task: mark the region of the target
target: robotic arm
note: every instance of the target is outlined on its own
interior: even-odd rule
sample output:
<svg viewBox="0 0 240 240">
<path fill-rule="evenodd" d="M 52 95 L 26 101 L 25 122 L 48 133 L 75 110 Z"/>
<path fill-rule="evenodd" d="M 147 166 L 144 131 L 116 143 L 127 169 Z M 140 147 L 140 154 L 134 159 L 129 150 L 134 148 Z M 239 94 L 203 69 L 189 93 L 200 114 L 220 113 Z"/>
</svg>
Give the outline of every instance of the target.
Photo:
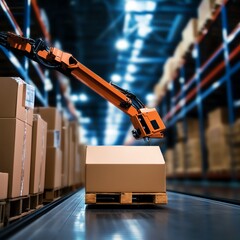
<svg viewBox="0 0 240 240">
<path fill-rule="evenodd" d="M 165 126 L 155 108 L 146 108 L 144 105 L 135 95 L 128 91 L 123 89 L 112 83 L 107 82 L 75 59 L 72 55 L 53 47 L 48 47 L 45 42 L 41 39 L 34 40 L 29 38 L 25 38 L 15 34 L 9 32 L 5 33 L 0 33 L 0 44 L 6 48 L 17 54 L 23 55 L 50 69 L 54 69 L 68 76 L 72 76 L 86 85 L 129 116 L 134 127 L 132 131 L 133 136 L 137 139 L 162 138 Z"/>
</svg>

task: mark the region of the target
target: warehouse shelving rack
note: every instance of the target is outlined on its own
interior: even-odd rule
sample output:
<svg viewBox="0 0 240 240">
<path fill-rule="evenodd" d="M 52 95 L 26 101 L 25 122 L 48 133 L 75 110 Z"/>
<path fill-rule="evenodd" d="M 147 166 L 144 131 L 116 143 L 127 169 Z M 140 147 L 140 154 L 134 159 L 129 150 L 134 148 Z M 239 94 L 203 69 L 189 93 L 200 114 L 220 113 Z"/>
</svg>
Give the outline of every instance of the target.
<svg viewBox="0 0 240 240">
<path fill-rule="evenodd" d="M 217 106 L 224 105 L 228 107 L 228 114 L 229 124 L 232 125 L 236 118 L 236 109 L 240 104 L 235 104 L 240 96 L 237 92 L 239 89 L 236 78 L 236 75 L 240 73 L 240 47 L 239 43 L 240 35 L 240 15 L 236 13 L 240 11 L 240 4 L 236 1 L 229 0 L 217 7 L 210 23 L 208 22 L 206 28 L 201 32 L 192 49 L 185 55 L 185 62 L 179 70 L 178 77 L 171 82 L 171 86 L 158 107 L 168 128 L 175 128 L 176 121 L 183 120 L 184 124 L 187 116 L 198 118 L 199 122 L 200 138 L 202 158 L 203 173 L 198 176 L 199 179 L 205 179 L 208 177 L 207 172 L 207 160 L 205 138 L 205 127 L 206 123 L 205 119 L 208 112 Z M 216 102 L 212 101 L 212 96 L 218 96 Z M 233 174 L 226 177 L 230 179 L 237 174 Z M 186 125 L 184 132 L 187 139 Z M 183 178 L 188 178 L 189 176 L 185 174 Z M 174 141 L 170 144 L 174 145 Z"/>
<path fill-rule="evenodd" d="M 40 10 L 36 0 L 24 0 L 16 2 L 11 0 L 8 1 L 8 3 L 4 0 L 0 0 L 0 11 L 1 19 L 0 25 L 1 31 L 14 31 L 16 34 L 34 38 L 39 38 L 40 35 L 46 42 L 50 43 L 51 39 L 51 36 L 41 17 Z M 7 64 L 7 69 L 11 71 L 11 76 L 19 76 L 27 82 L 35 87 L 36 99 L 37 105 L 42 106 L 49 106 L 49 95 L 47 90 L 46 92 L 46 79 L 48 78 L 46 69 L 41 68 L 38 64 L 33 61 L 26 58 L 20 58 L 16 56 L 11 52 L 0 46 L 0 50 L 5 56 L 9 60 Z M 72 119 L 77 117 L 76 110 L 73 104 L 70 99 L 70 96 L 68 96 L 63 92 L 64 98 L 56 96 L 61 96 L 60 91 L 62 89 L 66 89 L 66 87 L 62 86 L 61 76 L 55 72 L 50 74 L 51 78 L 53 79 L 55 91 L 56 91 L 55 101 L 52 101 L 51 105 L 61 106 L 65 105 L 67 111 Z M 4 68 L 5 66 L 3 62 L 2 67 Z M 1 71 L 2 75 L 6 74 Z"/>
</svg>

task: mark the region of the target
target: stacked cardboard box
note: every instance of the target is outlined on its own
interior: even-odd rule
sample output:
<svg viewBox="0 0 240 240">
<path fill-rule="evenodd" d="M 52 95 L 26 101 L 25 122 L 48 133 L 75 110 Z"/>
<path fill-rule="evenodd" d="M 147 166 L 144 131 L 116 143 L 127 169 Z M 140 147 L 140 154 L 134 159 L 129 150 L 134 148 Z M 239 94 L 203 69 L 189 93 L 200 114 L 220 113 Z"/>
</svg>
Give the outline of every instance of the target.
<svg viewBox="0 0 240 240">
<path fill-rule="evenodd" d="M 235 170 L 239 170 L 240 168 L 240 119 L 237 119 L 236 121 L 231 128 L 229 138 L 231 145 L 232 166 Z"/>
<path fill-rule="evenodd" d="M 8 173 L 4 173 L 0 172 L 0 181 L 1 185 L 0 190 L 0 200 L 3 200 L 7 198 L 8 190 Z"/>
<path fill-rule="evenodd" d="M 186 172 L 189 173 L 201 173 L 202 169 L 202 157 L 201 150 L 200 139 L 198 138 L 191 138 L 187 140 L 186 147 Z"/>
<path fill-rule="evenodd" d="M 185 143 L 184 141 L 180 141 L 176 143 L 174 149 L 174 159 L 175 173 L 181 174 L 185 172 L 185 163 L 186 165 L 185 156 Z"/>
<path fill-rule="evenodd" d="M 84 187 L 85 183 L 85 173 L 86 157 L 86 150 L 87 146 L 83 144 L 79 144 L 78 148 L 79 152 L 80 162 L 80 181 L 81 185 L 83 185 Z"/>
<path fill-rule="evenodd" d="M 87 146 L 86 153 L 86 193 L 90 192 L 97 193 L 102 192 L 106 193 L 111 192 L 118 192 L 157 193 L 157 192 L 162 193 L 166 192 L 166 176 L 165 163 L 159 147 L 155 146 L 102 146 Z"/>
<path fill-rule="evenodd" d="M 67 187 L 68 185 L 69 163 L 69 122 L 63 115 L 62 120 L 61 138 L 62 162 L 62 187 Z"/>
<path fill-rule="evenodd" d="M 188 23 L 182 33 L 182 37 L 184 46 L 184 48 L 187 52 L 191 46 L 195 43 L 198 34 L 197 23 L 197 19 L 193 18 L 191 19 L 190 19 Z"/>
<path fill-rule="evenodd" d="M 81 178 L 80 173 L 80 160 L 78 148 L 79 142 L 79 125 L 78 121 L 71 121 L 69 125 L 69 186 L 73 185 L 77 185 L 80 184 L 81 180 L 79 179 Z"/>
<path fill-rule="evenodd" d="M 167 176 L 171 176 L 173 175 L 175 170 L 174 165 L 174 150 L 172 148 L 168 148 L 170 149 L 167 149 L 164 155 L 164 157 L 166 164 L 166 172 Z"/>
<path fill-rule="evenodd" d="M 61 132 L 62 124 L 61 115 L 59 111 L 55 108 L 53 107 L 40 107 L 34 109 L 34 113 L 40 114 L 44 121 L 46 121 L 48 130 L 47 133 L 47 145 L 46 156 L 45 185 L 45 189 L 56 189 L 61 187 L 62 171 L 62 152 L 60 147 L 61 143 Z"/>
<path fill-rule="evenodd" d="M 229 141 L 228 142 L 229 128 L 227 122 L 227 110 L 224 108 L 217 108 L 217 109 L 209 113 L 208 118 L 209 125 L 205 135 L 206 135 L 206 142 L 208 153 L 208 159 L 209 171 L 226 170 L 230 170 L 231 166 L 231 155 Z"/>
<path fill-rule="evenodd" d="M 202 170 L 202 157 L 201 150 L 200 139 L 199 124 L 198 119 L 190 118 L 188 118 L 187 121 L 187 132 L 188 138 L 186 144 L 186 172 L 189 173 L 200 173 Z"/>
<path fill-rule="evenodd" d="M 0 157 L 0 171 L 5 172 L 9 174 L 8 194 L 8 198 L 13 198 L 28 195 L 29 191 L 30 166 L 31 154 L 32 128 L 34 100 L 34 88 L 23 81 L 19 78 L 3 77 L 0 80 Z"/>
<path fill-rule="evenodd" d="M 31 163 L 30 180 L 30 194 L 41 193 L 44 191 L 45 175 L 46 155 L 47 133 L 47 123 L 42 119 L 40 115 L 34 113 L 33 118 L 33 122 L 32 143 Z"/>
</svg>

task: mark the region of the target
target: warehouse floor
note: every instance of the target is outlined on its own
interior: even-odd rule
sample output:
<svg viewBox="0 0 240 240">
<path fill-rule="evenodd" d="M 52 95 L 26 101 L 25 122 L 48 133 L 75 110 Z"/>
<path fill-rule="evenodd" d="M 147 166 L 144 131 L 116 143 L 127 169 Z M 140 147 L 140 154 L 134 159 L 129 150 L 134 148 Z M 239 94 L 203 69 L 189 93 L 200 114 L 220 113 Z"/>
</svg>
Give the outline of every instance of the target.
<svg viewBox="0 0 240 240">
<path fill-rule="evenodd" d="M 240 218 L 240 206 L 225 203 L 177 193 L 168 192 L 169 203 L 165 206 L 124 206 L 116 205 L 112 206 L 106 205 L 90 206 L 86 206 L 84 202 L 84 188 L 71 196 L 54 208 L 30 224 L 26 226 L 19 232 L 12 236 L 11 239 L 42 239 L 95 239 L 114 240 L 129 239 L 191 239 L 212 239 L 240 239 L 240 232 L 239 228 Z"/>
</svg>

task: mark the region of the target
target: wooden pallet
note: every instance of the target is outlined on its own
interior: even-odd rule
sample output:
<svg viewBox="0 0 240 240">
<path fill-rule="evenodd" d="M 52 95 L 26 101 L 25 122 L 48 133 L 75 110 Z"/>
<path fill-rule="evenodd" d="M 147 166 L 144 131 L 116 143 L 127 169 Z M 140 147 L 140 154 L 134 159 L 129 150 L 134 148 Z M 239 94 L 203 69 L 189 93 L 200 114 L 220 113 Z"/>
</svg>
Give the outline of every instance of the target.
<svg viewBox="0 0 240 240">
<path fill-rule="evenodd" d="M 44 193 L 42 191 L 41 193 L 31 194 L 30 195 L 30 209 L 38 209 L 43 206 L 43 197 Z"/>
<path fill-rule="evenodd" d="M 62 190 L 61 188 L 57 188 L 55 189 L 45 189 L 44 192 L 43 199 L 43 203 L 48 203 L 54 201 L 58 199 L 62 196 Z"/>
<path fill-rule="evenodd" d="M 26 196 L 20 197 L 7 199 L 6 204 L 6 209 L 5 216 L 4 225 L 7 225 L 8 223 L 16 220 L 23 217 L 23 216 L 27 215 L 31 212 L 32 212 L 30 208 L 30 196 L 28 195 Z"/>
<path fill-rule="evenodd" d="M 168 201 L 166 193 L 86 193 L 85 196 L 85 203 L 88 204 L 167 204 Z"/>
<path fill-rule="evenodd" d="M 4 200 L 0 200 L 0 228 L 4 226 L 4 223 L 6 211 L 6 201 Z"/>
</svg>

